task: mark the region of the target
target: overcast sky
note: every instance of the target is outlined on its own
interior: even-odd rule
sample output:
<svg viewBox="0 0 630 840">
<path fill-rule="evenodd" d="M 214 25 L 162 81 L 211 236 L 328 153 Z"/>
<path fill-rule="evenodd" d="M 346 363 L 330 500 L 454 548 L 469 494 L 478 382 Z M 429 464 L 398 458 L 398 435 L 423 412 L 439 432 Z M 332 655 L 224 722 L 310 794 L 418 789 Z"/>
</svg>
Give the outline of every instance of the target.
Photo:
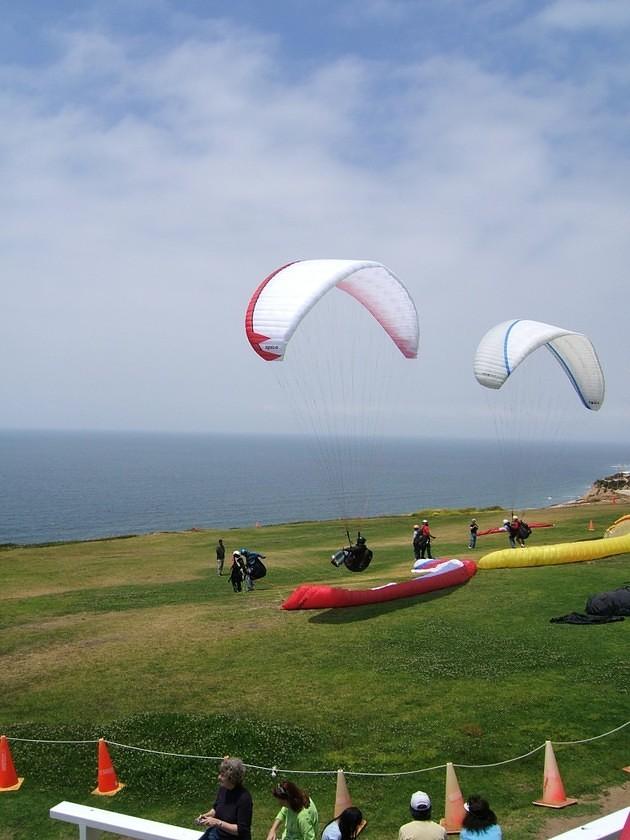
<svg viewBox="0 0 630 840">
<path fill-rule="evenodd" d="M 276 267 L 299 258 L 355 258 L 382 261 L 405 283 L 419 307 L 421 348 L 392 414 L 391 430 L 400 434 L 491 435 L 489 402 L 472 375 L 472 358 L 479 339 L 495 323 L 514 317 L 538 319 L 585 333 L 592 339 L 605 370 L 608 394 L 600 413 L 585 412 L 548 357 L 529 387 L 556 387 L 572 412 L 568 436 L 625 441 L 630 422 L 630 343 L 628 293 L 630 246 L 630 6 L 627 0 L 257 0 L 57 0 L 4 3 L 0 24 L 0 220 L 2 428 L 107 429 L 190 431 L 281 431 L 290 427 L 277 386 L 246 341 L 242 322 L 247 301 L 259 282 Z"/>
</svg>

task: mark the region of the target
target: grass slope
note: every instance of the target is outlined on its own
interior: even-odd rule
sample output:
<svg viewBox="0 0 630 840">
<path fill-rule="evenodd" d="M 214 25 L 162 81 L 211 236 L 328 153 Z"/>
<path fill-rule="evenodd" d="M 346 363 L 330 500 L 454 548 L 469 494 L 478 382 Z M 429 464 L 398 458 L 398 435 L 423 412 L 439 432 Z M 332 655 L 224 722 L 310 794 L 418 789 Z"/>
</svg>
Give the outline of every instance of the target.
<svg viewBox="0 0 630 840">
<path fill-rule="evenodd" d="M 629 621 L 594 627 L 551 625 L 548 618 L 583 609 L 587 595 L 630 582 L 629 555 L 568 566 L 480 572 L 465 586 L 414 599 L 345 610 L 287 613 L 278 607 L 295 586 L 306 581 L 366 586 L 409 578 L 411 517 L 373 519 L 363 525 L 376 559 L 361 576 L 333 569 L 327 559 L 343 540 L 339 522 L 309 523 L 241 530 L 157 534 L 126 539 L 0 550 L 2 657 L 0 728 L 8 737 L 56 740 L 108 740 L 161 751 L 199 755 L 239 755 L 250 764 L 306 771 L 346 769 L 351 795 L 368 817 L 367 837 L 390 838 L 407 818 L 409 794 L 419 788 L 432 793 L 438 818 L 444 811 L 444 769 L 403 776 L 351 776 L 352 772 L 388 774 L 445 764 L 492 765 L 522 755 L 544 742 L 582 740 L 611 730 L 629 718 L 630 668 L 627 657 Z M 0 840 L 74 837 L 76 829 L 47 819 L 48 807 L 67 799 L 192 827 L 193 817 L 212 803 L 217 762 L 200 759 L 165 757 L 111 747 L 117 774 L 128 786 L 112 800 L 89 796 L 96 781 L 96 746 L 11 741 L 14 763 L 26 781 L 19 792 L 0 794 Z M 510 839 L 535 837 L 550 814 L 530 805 L 542 790 L 543 751 L 527 759 L 493 767 L 456 769 L 464 795 L 479 791 L 489 797 Z M 555 750 L 568 794 L 583 800 L 570 811 L 593 812 L 592 796 L 625 780 L 619 769 L 629 763 L 628 728 L 607 738 Z M 600 505 L 527 513 L 530 520 L 553 518 L 556 528 L 533 533 L 531 543 L 570 541 L 598 536 L 625 508 Z M 233 594 L 226 577 L 215 576 L 214 545 L 222 535 L 229 550 L 246 544 L 267 553 L 269 574 L 252 593 Z M 431 511 L 434 550 L 445 557 L 466 554 L 468 511 Z M 275 812 L 268 771 L 249 771 L 248 784 L 255 798 L 254 838 L 264 836 Z M 304 772 L 290 777 L 311 791 L 325 822 L 334 803 L 335 774 L 309 775 Z M 507 542 L 503 535 L 480 538 L 477 556 Z M 502 521 L 502 512 L 478 512 L 481 529 Z M 596 534 L 586 531 L 592 518 Z"/>
</svg>

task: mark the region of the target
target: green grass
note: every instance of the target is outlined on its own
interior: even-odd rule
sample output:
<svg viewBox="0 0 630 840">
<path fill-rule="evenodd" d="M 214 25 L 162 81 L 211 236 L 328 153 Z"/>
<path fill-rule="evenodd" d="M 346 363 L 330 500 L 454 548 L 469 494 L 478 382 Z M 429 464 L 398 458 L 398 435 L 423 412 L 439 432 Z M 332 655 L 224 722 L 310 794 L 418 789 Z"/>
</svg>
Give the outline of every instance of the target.
<svg viewBox="0 0 630 840">
<path fill-rule="evenodd" d="M 380 775 L 446 764 L 495 764 L 524 754 L 546 741 L 585 740 L 614 728 L 629 718 L 630 670 L 627 653 L 630 621 L 589 628 L 549 624 L 550 617 L 583 610 L 587 595 L 630 582 L 629 555 L 576 565 L 480 572 L 465 586 L 413 599 L 344 610 L 286 613 L 279 606 L 296 585 L 307 581 L 366 586 L 409 578 L 412 516 L 383 518 L 362 523 L 376 558 L 361 576 L 331 568 L 327 558 L 344 541 L 340 522 L 305 523 L 248 530 L 157 534 L 127 539 L 1 549 L 0 553 L 2 657 L 0 728 L 8 737 L 65 741 L 106 739 L 147 749 L 204 756 L 239 755 L 249 764 L 331 773 L 290 776 L 312 792 L 324 822 L 333 810 L 336 767 L 343 766 L 354 802 L 365 810 L 369 838 L 395 837 L 413 791 L 422 788 L 432 794 L 438 818 L 444 812 L 444 769 L 398 777 Z M 77 829 L 48 819 L 47 810 L 63 798 L 192 827 L 192 818 L 212 803 L 216 761 L 161 756 L 112 747 L 110 752 L 125 789 L 112 800 L 89 795 L 96 782 L 96 745 L 30 743 L 12 740 L 12 755 L 25 784 L 18 793 L 0 793 L 0 840 L 74 837 Z M 499 767 L 456 769 L 464 795 L 480 791 L 490 799 L 510 839 L 539 837 L 549 813 L 530 805 L 542 792 L 543 751 Z M 609 737 L 555 750 L 568 794 L 581 800 L 567 815 L 592 813 L 596 795 L 627 780 L 620 769 L 630 763 L 629 727 Z M 531 544 L 592 538 L 626 510 L 623 506 L 595 505 L 527 513 L 530 520 L 553 518 L 555 529 L 534 532 Z M 245 544 L 267 553 L 269 574 L 252 593 L 233 594 L 226 578 L 216 577 L 213 548 L 220 535 L 230 550 Z M 435 552 L 446 556 L 466 554 L 468 516 L 476 515 L 482 529 L 502 521 L 502 511 L 431 511 Z M 251 770 L 247 782 L 255 798 L 254 838 L 264 836 L 275 812 L 269 771 Z M 476 556 L 508 543 L 503 535 L 482 538 Z M 586 531 L 592 518 L 596 534 Z"/>
</svg>

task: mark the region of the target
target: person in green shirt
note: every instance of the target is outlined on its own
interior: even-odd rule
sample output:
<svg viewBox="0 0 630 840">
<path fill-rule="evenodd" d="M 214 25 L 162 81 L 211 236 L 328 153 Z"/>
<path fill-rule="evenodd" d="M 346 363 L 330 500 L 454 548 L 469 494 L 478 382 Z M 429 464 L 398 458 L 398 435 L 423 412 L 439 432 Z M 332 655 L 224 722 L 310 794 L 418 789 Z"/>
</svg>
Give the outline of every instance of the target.
<svg viewBox="0 0 630 840">
<path fill-rule="evenodd" d="M 318 813 L 315 804 L 308 794 L 290 781 L 283 781 L 272 790 L 273 795 L 282 805 L 267 835 L 266 840 L 278 840 L 280 826 L 284 824 L 284 830 L 280 836 L 281 840 L 318 840 L 319 834 L 319 828 Z"/>
</svg>

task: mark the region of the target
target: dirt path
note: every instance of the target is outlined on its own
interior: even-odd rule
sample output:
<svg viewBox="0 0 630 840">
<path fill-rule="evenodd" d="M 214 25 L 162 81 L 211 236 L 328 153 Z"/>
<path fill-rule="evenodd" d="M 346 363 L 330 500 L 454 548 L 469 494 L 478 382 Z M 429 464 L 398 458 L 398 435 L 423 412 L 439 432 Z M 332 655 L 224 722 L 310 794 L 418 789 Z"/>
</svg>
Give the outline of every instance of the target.
<svg viewBox="0 0 630 840">
<path fill-rule="evenodd" d="M 535 840 L 545 840 L 570 829 L 578 827 L 590 821 L 630 805 L 630 776 L 626 783 L 611 789 L 602 797 L 582 800 L 582 804 L 591 803 L 596 806 L 596 810 L 591 815 L 571 816 L 571 807 L 559 812 L 553 812 L 543 829 L 537 834 Z"/>
</svg>

